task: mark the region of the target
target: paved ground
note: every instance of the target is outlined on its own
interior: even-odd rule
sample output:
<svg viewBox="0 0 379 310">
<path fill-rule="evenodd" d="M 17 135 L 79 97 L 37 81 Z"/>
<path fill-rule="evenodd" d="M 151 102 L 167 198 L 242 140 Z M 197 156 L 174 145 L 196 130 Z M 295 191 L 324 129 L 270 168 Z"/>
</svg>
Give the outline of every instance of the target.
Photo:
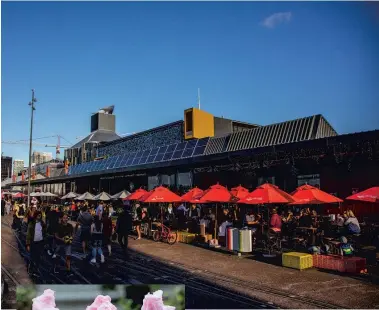
<svg viewBox="0 0 379 310">
<path fill-rule="evenodd" d="M 233 255 L 229 255 L 179 243 L 172 246 L 147 240 L 134 240 L 130 237 L 130 260 L 126 261 L 121 252 L 118 245 L 114 243 L 114 255 L 108 259 L 104 265 L 96 267 L 87 263 L 84 257 L 80 253 L 80 244 L 75 239 L 73 265 L 76 272 L 72 277 L 67 277 L 63 274 L 52 275 L 49 257 L 44 258 L 44 269 L 40 278 L 33 280 L 38 283 L 119 283 L 123 284 L 156 283 L 168 284 L 181 283 L 186 284 L 186 308 L 270 308 L 274 307 L 289 308 L 330 308 L 337 306 L 343 308 L 379 308 L 379 286 L 356 279 L 319 271 L 314 269 L 301 272 L 258 261 L 251 258 L 239 258 Z M 2 224 L 2 231 L 11 229 Z M 27 257 L 21 246 L 20 253 Z M 12 257 L 18 252 L 14 251 Z"/>
<path fill-rule="evenodd" d="M 283 298 L 255 290 L 248 285 L 264 288 L 268 288 L 323 301 L 348 308 L 379 308 L 379 286 L 346 276 L 337 275 L 321 271 L 315 269 L 300 271 L 273 265 L 248 258 L 240 258 L 234 255 L 228 255 L 189 245 L 179 243 L 172 246 L 162 243 L 158 243 L 148 240 L 132 240 L 129 247 L 135 251 L 141 252 L 154 258 L 181 264 L 184 269 L 195 270 L 207 277 L 225 276 L 236 283 L 241 280 L 239 290 L 253 297 L 272 302 L 282 307 L 299 307 L 298 303 L 290 298 Z M 229 286 L 225 281 L 222 286 Z M 236 284 L 230 286 L 236 288 Z M 304 303 L 301 307 L 307 307 Z"/>
</svg>

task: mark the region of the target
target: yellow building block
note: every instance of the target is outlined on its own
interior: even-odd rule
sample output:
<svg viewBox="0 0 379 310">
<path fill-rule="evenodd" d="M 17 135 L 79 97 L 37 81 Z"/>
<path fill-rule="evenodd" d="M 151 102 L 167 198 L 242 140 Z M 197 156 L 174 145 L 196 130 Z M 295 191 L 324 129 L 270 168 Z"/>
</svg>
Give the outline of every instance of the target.
<svg viewBox="0 0 379 310">
<path fill-rule="evenodd" d="M 290 252 L 288 253 L 283 253 L 282 256 L 282 264 L 283 266 L 300 270 L 311 268 L 313 267 L 313 256 L 309 254 L 294 252 Z"/>
</svg>

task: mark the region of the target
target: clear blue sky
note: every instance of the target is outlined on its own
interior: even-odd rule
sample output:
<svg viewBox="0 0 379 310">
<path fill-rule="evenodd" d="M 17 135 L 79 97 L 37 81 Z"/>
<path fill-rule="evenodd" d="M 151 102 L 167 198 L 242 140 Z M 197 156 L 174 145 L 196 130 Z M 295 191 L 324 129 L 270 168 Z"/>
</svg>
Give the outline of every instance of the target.
<svg viewBox="0 0 379 310">
<path fill-rule="evenodd" d="M 121 134 L 138 131 L 182 119 L 184 109 L 196 105 L 197 87 L 201 89 L 202 108 L 218 116 L 261 124 L 267 124 L 322 113 L 340 134 L 379 129 L 379 16 L 377 3 L 301 2 L 276 3 L 232 2 L 168 2 L 164 3 L 144 2 L 2 2 L 2 141 L 29 139 L 30 88 L 35 88 L 38 100 L 35 121 L 34 138 L 60 134 L 73 143 L 78 141 L 75 137 L 88 135 L 90 128 L 90 114 L 103 106 L 114 105 L 117 118 L 117 132 Z M 2 151 L 7 155 L 27 160 L 28 146 L 2 145 Z M 34 147 L 42 151 L 56 151 L 52 148 Z M 43 143 L 55 143 L 56 139 L 42 139 Z"/>
</svg>

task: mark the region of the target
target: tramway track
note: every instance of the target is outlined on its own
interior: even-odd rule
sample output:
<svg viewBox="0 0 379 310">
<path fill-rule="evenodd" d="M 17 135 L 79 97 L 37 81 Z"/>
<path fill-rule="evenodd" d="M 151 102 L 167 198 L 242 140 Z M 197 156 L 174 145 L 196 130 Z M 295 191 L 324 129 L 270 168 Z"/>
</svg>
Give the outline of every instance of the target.
<svg viewBox="0 0 379 310">
<path fill-rule="evenodd" d="M 42 263 L 39 269 L 42 276 L 46 277 L 51 280 L 46 282 L 46 279 L 41 279 L 37 278 L 42 282 L 46 284 L 52 284 L 56 283 L 61 284 L 70 284 L 71 282 L 78 283 L 82 283 L 91 284 L 91 282 L 83 276 L 80 272 L 73 268 L 72 269 L 73 274 L 82 280 L 81 281 L 75 281 L 74 277 L 69 283 L 63 280 L 59 277 L 52 273 L 48 268 L 42 267 Z M 1 238 L 3 242 L 7 243 L 9 245 L 23 257 L 27 262 L 30 259 L 29 254 L 26 250 L 24 243 L 20 239 L 18 235 L 11 227 L 10 223 L 5 220 L 0 222 L 6 226 L 12 229 L 13 234 L 16 238 L 18 244 L 21 249 L 17 249 L 14 245 L 10 244 L 8 241 Z M 47 260 L 45 254 L 42 257 L 42 262 L 46 262 L 47 267 L 51 262 Z M 61 259 L 64 263 L 64 259 L 62 256 Z M 19 233 L 25 235 L 22 231 Z"/>
<path fill-rule="evenodd" d="M 2 261 L 1 264 L 2 282 L 1 309 L 15 309 L 16 307 L 16 292 L 17 288 L 20 284 L 19 282 L 4 265 Z"/>
</svg>

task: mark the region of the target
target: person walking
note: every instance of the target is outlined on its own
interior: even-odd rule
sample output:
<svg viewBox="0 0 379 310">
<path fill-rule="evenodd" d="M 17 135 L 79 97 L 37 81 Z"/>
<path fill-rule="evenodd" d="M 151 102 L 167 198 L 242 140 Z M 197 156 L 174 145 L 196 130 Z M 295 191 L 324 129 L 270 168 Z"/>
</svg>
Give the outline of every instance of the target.
<svg viewBox="0 0 379 310">
<path fill-rule="evenodd" d="M 23 205 L 17 205 L 19 206 L 15 207 L 14 217 L 14 221 L 13 226 L 14 224 L 14 229 L 17 231 L 21 231 L 22 223 L 24 219 L 25 214 L 25 210 Z"/>
<path fill-rule="evenodd" d="M 49 248 L 48 249 L 48 253 L 50 256 L 54 254 L 56 244 L 55 235 L 58 231 L 58 230 L 60 223 L 61 216 L 59 208 L 59 206 L 55 206 L 55 207 L 52 206 L 49 211 L 48 211 L 46 216 L 47 228 L 47 239 Z"/>
<path fill-rule="evenodd" d="M 139 203 L 136 203 L 133 212 L 133 222 L 137 232 L 137 236 L 136 240 L 140 240 L 141 238 L 141 223 L 142 211 L 141 207 Z"/>
<path fill-rule="evenodd" d="M 105 263 L 105 258 L 103 254 L 102 248 L 103 232 L 103 224 L 98 215 L 97 214 L 94 218 L 94 222 L 91 226 L 92 246 L 92 256 L 91 263 L 95 264 L 96 263 L 96 259 L 97 253 L 99 254 L 101 259 L 101 263 Z"/>
<path fill-rule="evenodd" d="M 129 210 L 125 207 L 123 211 L 120 215 L 117 220 L 116 227 L 116 231 L 118 235 L 118 241 L 121 246 L 123 250 L 125 255 L 127 256 L 128 250 L 128 237 L 132 228 L 132 217 Z"/>
<path fill-rule="evenodd" d="M 11 211 L 11 205 L 12 207 L 11 200 L 9 199 L 7 199 L 5 205 L 5 215 L 9 215 Z"/>
<path fill-rule="evenodd" d="M 104 210 L 104 205 L 102 201 L 101 201 L 96 209 L 96 216 L 98 216 L 101 221 L 102 217 Z"/>
<path fill-rule="evenodd" d="M 77 220 L 77 226 L 81 226 L 80 236 L 80 240 L 82 244 L 83 253 L 86 254 L 86 247 L 90 241 L 91 239 L 91 226 L 93 222 L 93 218 L 91 214 L 90 214 L 87 209 L 87 205 L 82 208 L 82 212 L 79 216 Z"/>
<path fill-rule="evenodd" d="M 111 239 L 113 231 L 113 227 L 112 220 L 107 212 L 104 212 L 102 221 L 103 225 L 104 244 L 107 246 L 109 255 L 110 257 L 112 253 L 112 249 L 111 244 L 112 243 Z"/>
<path fill-rule="evenodd" d="M 73 234 L 74 230 L 72 225 L 68 222 L 68 216 L 67 214 L 63 214 L 63 216 L 61 220 L 61 224 L 59 225 L 58 230 L 55 235 L 56 240 L 57 244 L 55 251 L 52 257 L 51 258 L 56 259 L 57 254 L 59 253 L 61 249 L 64 249 L 65 255 L 66 270 L 69 274 L 71 271 L 71 246 L 73 238 Z M 57 268 L 57 261 L 55 260 L 54 267 L 54 273 L 57 273 L 56 266 Z"/>
<path fill-rule="evenodd" d="M 28 224 L 26 239 L 26 243 L 27 251 L 30 252 L 30 261 L 28 269 L 29 274 L 37 274 L 44 248 L 46 232 L 46 228 L 45 224 L 42 220 L 42 215 L 40 211 L 36 211 L 33 217 Z"/>
</svg>

